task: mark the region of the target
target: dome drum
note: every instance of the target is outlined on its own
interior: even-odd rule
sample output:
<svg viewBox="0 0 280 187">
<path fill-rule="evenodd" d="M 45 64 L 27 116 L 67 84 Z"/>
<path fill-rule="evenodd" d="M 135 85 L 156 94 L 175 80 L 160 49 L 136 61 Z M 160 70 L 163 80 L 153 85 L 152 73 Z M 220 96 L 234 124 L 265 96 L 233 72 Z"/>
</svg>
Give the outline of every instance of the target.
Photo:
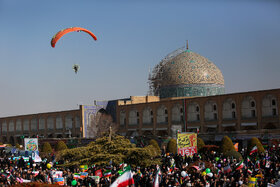
<svg viewBox="0 0 280 187">
<path fill-rule="evenodd" d="M 159 90 L 160 96 L 161 98 L 176 97 L 186 97 L 203 96 L 220 95 L 225 93 L 224 85 L 212 84 L 199 84 L 201 85 L 193 84 L 190 84 L 186 85 L 176 85 L 168 86 L 160 88 L 160 92 Z"/>
</svg>

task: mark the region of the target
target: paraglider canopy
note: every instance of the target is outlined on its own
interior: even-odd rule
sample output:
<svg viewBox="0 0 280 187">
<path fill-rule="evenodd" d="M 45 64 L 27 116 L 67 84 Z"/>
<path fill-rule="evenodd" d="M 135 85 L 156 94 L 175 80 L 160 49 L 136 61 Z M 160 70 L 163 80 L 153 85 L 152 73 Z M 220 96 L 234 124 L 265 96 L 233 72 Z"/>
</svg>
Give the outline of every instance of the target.
<svg viewBox="0 0 280 187">
<path fill-rule="evenodd" d="M 90 35 L 91 35 L 94 40 L 97 40 L 97 37 L 90 31 L 86 29 L 79 27 L 70 27 L 72 28 L 68 28 L 61 30 L 54 35 L 51 41 L 51 46 L 54 48 L 56 44 L 56 43 L 61 37 L 70 32 L 75 32 L 73 31 L 80 32 L 82 31 L 87 33 Z"/>
</svg>

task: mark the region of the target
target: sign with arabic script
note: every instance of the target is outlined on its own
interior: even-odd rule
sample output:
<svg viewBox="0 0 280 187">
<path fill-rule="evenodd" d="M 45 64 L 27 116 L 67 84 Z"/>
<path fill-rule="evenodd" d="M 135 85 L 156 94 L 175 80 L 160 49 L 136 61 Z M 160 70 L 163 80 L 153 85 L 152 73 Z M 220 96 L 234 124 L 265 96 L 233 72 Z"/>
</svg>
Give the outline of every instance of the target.
<svg viewBox="0 0 280 187">
<path fill-rule="evenodd" d="M 197 153 L 197 134 L 195 133 L 178 133 L 177 136 L 177 144 L 178 154 L 181 154 L 183 156 L 191 156 L 196 153 Z"/>
</svg>

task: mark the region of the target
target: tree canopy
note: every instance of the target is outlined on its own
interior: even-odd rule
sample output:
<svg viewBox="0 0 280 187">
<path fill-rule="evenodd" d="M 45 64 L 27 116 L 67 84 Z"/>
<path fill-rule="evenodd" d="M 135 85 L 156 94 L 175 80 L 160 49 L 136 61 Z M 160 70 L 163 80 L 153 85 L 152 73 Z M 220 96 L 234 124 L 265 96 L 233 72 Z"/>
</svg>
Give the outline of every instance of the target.
<svg viewBox="0 0 280 187">
<path fill-rule="evenodd" d="M 69 166 L 85 164 L 92 165 L 90 164 L 103 165 L 108 165 L 110 161 L 116 164 L 123 162 L 125 162 L 133 166 L 139 166 L 146 167 L 155 164 L 160 164 L 160 160 L 156 157 L 159 156 L 158 150 L 152 145 L 142 148 L 138 148 L 133 144 L 131 144 L 129 140 L 124 138 L 123 136 L 113 135 L 110 142 L 108 137 L 103 137 L 96 140 L 90 143 L 86 146 L 72 149 L 68 149 L 62 150 L 59 154 L 60 159 L 64 160 L 65 162 L 64 166 Z"/>
</svg>

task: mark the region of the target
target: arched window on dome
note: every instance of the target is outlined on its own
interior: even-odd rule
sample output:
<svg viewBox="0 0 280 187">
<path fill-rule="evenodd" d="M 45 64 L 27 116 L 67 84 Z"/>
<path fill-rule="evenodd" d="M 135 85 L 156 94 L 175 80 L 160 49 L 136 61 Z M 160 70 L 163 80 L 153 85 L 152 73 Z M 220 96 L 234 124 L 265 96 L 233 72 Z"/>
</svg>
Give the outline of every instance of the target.
<svg viewBox="0 0 280 187">
<path fill-rule="evenodd" d="M 173 106 L 172 111 L 172 122 L 183 122 L 184 118 L 183 120 L 183 109 L 182 105 L 178 104 L 177 104 Z"/>
<path fill-rule="evenodd" d="M 122 110 L 121 112 L 120 110 L 120 125 L 126 125 L 126 112 Z"/>
<path fill-rule="evenodd" d="M 256 108 L 256 103 L 255 99 L 251 96 L 245 96 L 247 97 L 243 97 L 245 98 L 243 99 L 241 108 L 242 118 L 253 118 L 257 117 Z"/>
<path fill-rule="evenodd" d="M 235 101 L 231 98 L 226 99 L 223 103 L 223 119 L 227 120 L 228 119 L 236 119 L 236 109 L 235 105 L 236 107 Z"/>
<path fill-rule="evenodd" d="M 195 122 L 200 121 L 200 109 L 199 105 L 195 102 L 188 104 L 187 111 L 187 121 L 190 122 Z"/>
<path fill-rule="evenodd" d="M 139 124 L 139 112 L 135 109 L 131 109 L 133 110 L 129 111 L 129 125 L 135 125 Z"/>
<path fill-rule="evenodd" d="M 161 105 L 157 110 L 157 123 L 160 124 L 168 123 L 168 112 L 167 108 L 163 105 Z"/>
<path fill-rule="evenodd" d="M 150 107 L 146 107 L 143 111 L 143 124 L 152 124 L 153 122 L 153 112 L 151 108 Z"/>
<path fill-rule="evenodd" d="M 204 115 L 205 121 L 214 121 L 218 120 L 218 113 L 217 106 L 216 102 L 212 101 L 207 101 L 204 106 L 204 111 L 205 109 Z"/>
<path fill-rule="evenodd" d="M 278 116 L 278 111 L 277 100 L 275 96 L 270 94 L 265 96 L 264 97 L 262 100 L 262 116 L 265 117 L 269 117 Z"/>
</svg>

